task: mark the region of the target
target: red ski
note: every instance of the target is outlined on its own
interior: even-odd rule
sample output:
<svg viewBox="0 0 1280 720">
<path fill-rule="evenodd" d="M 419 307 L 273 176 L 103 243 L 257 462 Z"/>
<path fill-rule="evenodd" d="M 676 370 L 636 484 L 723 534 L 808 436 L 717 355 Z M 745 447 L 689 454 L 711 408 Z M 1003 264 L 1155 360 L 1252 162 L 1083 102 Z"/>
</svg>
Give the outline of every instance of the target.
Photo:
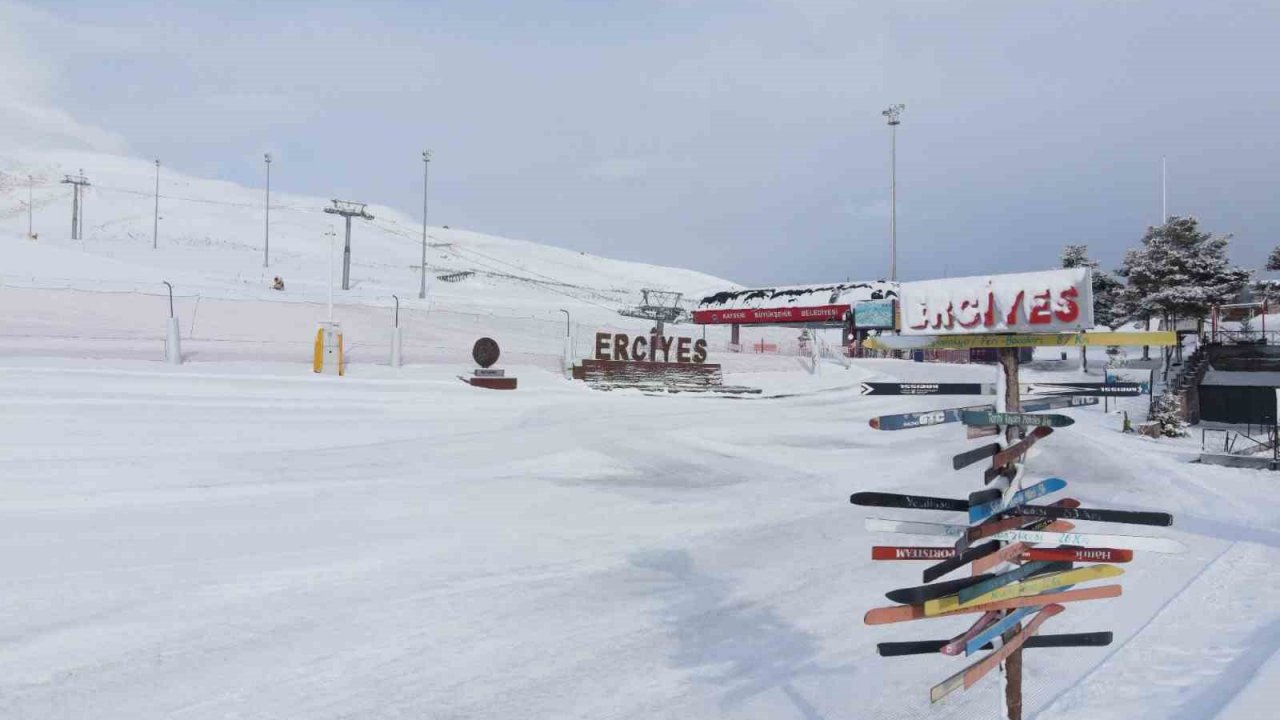
<svg viewBox="0 0 1280 720">
<path fill-rule="evenodd" d="M 1027 548 L 1020 556 L 1023 561 L 1055 561 L 1078 562 L 1122 563 L 1131 562 L 1134 551 L 1127 549 L 1098 548 Z"/>
<path fill-rule="evenodd" d="M 1048 427 L 1037 427 L 1024 438 L 1005 449 L 997 453 L 993 457 L 992 468 L 998 468 L 1007 465 L 1023 457 L 1030 448 L 1039 440 L 1052 434 L 1054 428 Z"/>
<path fill-rule="evenodd" d="M 872 560 L 942 560 L 951 558 L 956 555 L 956 550 L 952 547 L 916 546 L 872 546 Z"/>
</svg>

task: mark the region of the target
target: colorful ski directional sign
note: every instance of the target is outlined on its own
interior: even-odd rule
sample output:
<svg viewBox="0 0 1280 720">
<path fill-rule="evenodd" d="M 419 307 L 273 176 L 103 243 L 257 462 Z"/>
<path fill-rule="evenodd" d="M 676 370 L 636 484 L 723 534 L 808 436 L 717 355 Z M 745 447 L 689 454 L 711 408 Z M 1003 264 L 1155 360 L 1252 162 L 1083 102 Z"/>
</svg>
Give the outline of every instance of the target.
<svg viewBox="0 0 1280 720">
<path fill-rule="evenodd" d="M 1040 383 L 1027 386 L 1030 394 L 1048 395 L 1053 397 L 1074 396 L 1115 397 L 1135 397 L 1143 394 L 1142 386 L 1137 383 Z"/>
<path fill-rule="evenodd" d="M 1010 610 L 1022 607 L 1042 605 L 1050 603 L 1066 603 L 1115 598 L 1123 594 L 1122 586 L 1116 584 L 1074 589 L 1047 593 L 1026 597 L 1020 597 L 961 608 L 938 616 L 943 617 L 960 614 L 984 613 L 990 610 Z M 907 622 L 932 617 L 926 614 L 923 605 L 895 605 L 886 607 L 873 608 L 864 615 L 864 624 L 873 625 Z"/>
<path fill-rule="evenodd" d="M 960 422 L 962 412 L 969 410 L 993 410 L 995 406 L 989 405 L 977 406 L 885 415 L 872 418 L 868 421 L 870 427 L 878 430 L 889 431 L 918 428 L 948 423 Z"/>
<path fill-rule="evenodd" d="M 1059 428 L 1073 425 L 1075 420 L 1068 416 L 1057 414 L 1042 414 L 999 412 L 980 410 L 966 410 L 961 412 L 961 422 L 969 426 L 996 426 L 1000 425 L 1033 427 L 1038 426 Z"/>
<path fill-rule="evenodd" d="M 1109 631 L 1039 635 L 1029 637 L 1021 649 L 1079 647 L 1104 647 L 1111 644 L 1114 634 Z M 940 652 L 945 653 L 949 640 L 933 640 L 878 643 L 877 648 L 878 654 L 883 657 L 891 657 L 933 654 Z M 983 650 L 991 650 L 994 646 L 989 642 L 978 649 Z"/>
<path fill-rule="evenodd" d="M 865 395 L 909 396 L 932 395 L 994 395 L 996 391 L 995 383 L 912 383 L 890 382 L 862 382 L 860 386 L 860 394 Z"/>
</svg>

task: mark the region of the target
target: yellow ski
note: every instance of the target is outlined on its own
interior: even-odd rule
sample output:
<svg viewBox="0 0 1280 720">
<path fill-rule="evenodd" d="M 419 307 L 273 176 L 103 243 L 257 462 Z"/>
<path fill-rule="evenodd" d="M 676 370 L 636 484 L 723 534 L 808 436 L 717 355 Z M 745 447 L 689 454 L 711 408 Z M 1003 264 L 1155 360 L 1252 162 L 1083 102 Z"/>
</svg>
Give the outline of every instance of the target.
<svg viewBox="0 0 1280 720">
<path fill-rule="evenodd" d="M 1061 571 L 1010 584 L 979 596 L 966 603 L 961 603 L 958 594 L 929 600 L 924 603 L 924 612 L 927 617 L 987 603 L 1032 596 L 1048 590 L 1090 581 L 1114 577 L 1123 574 L 1123 569 L 1112 565 L 1094 565 L 1087 567 Z"/>
</svg>

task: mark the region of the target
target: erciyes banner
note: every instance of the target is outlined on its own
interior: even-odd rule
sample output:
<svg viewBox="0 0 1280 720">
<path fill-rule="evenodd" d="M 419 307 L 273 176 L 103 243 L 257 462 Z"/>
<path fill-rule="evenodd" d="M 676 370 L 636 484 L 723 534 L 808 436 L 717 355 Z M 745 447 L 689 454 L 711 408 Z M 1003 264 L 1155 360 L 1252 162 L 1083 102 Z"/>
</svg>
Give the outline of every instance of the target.
<svg viewBox="0 0 1280 720">
<path fill-rule="evenodd" d="M 1056 333 L 1085 330 L 1093 327 L 1093 304 L 1090 269 L 1072 268 L 1039 272 L 970 277 L 902 283 L 900 288 L 901 330 L 902 335 L 940 335 L 1008 333 Z"/>
</svg>

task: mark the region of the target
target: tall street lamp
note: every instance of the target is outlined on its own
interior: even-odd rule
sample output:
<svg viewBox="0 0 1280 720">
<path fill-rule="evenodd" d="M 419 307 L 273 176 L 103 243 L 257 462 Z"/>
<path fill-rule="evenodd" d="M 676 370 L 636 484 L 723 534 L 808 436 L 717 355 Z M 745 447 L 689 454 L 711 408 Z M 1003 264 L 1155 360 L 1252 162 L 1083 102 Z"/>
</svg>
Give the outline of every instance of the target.
<svg viewBox="0 0 1280 720">
<path fill-rule="evenodd" d="M 424 150 L 422 156 L 424 163 L 423 206 L 423 217 L 421 263 L 421 273 L 419 298 L 424 300 L 426 292 L 426 254 L 427 242 L 428 180 L 429 164 L 431 157 L 431 150 Z"/>
<path fill-rule="evenodd" d="M 157 158 L 154 162 L 156 170 L 155 181 L 155 203 L 153 221 L 153 249 L 158 248 L 158 216 L 159 180 L 160 162 Z"/>
<path fill-rule="evenodd" d="M 272 159 L 270 153 L 264 153 L 264 160 L 266 168 L 266 188 L 264 204 L 264 267 L 269 267 L 269 211 L 270 189 L 270 170 Z"/>
<path fill-rule="evenodd" d="M 896 237 L 896 128 L 900 123 L 900 115 L 905 108 L 905 104 L 894 104 L 881 113 L 886 117 L 891 131 L 891 264 L 890 281 L 896 281 L 897 250 Z"/>
</svg>

